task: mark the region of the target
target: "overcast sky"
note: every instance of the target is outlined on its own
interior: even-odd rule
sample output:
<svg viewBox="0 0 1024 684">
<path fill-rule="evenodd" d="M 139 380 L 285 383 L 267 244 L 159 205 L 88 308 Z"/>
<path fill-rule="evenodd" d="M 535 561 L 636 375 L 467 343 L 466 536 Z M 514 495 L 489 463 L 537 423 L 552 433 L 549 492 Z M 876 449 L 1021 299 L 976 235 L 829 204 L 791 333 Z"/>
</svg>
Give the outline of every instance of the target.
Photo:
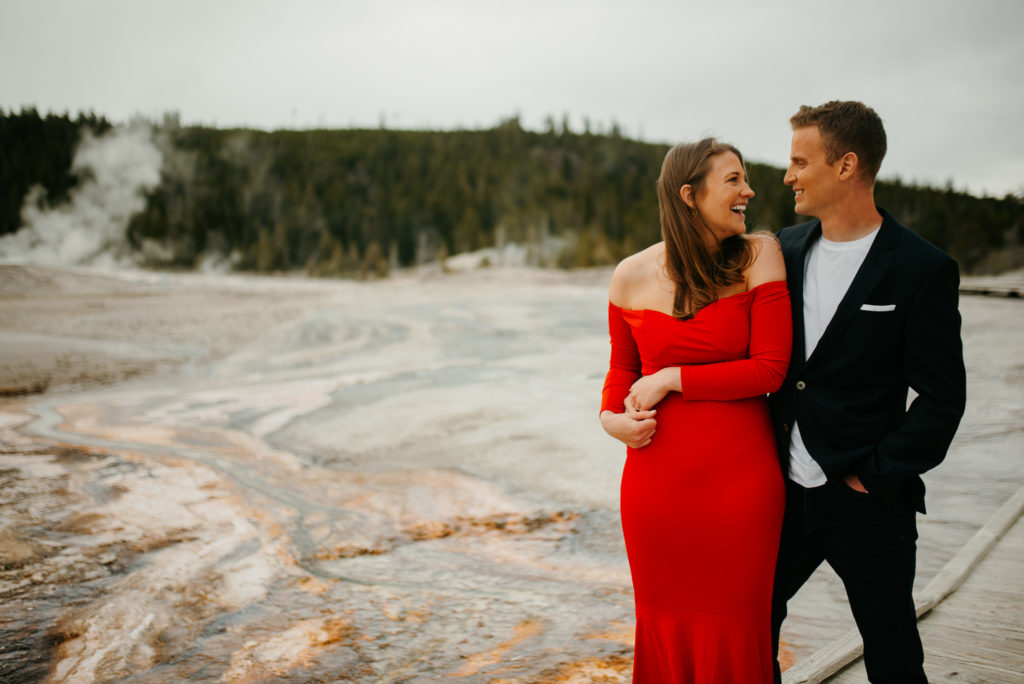
<svg viewBox="0 0 1024 684">
<path fill-rule="evenodd" d="M 788 118 L 799 106 L 834 99 L 860 99 L 875 107 L 886 123 L 890 147 L 881 175 L 993 194 L 1024 193 L 1024 7 L 1020 0 L 592 0 L 383 0 L 355 2 L 340 0 L 0 0 L 0 106 L 8 112 L 26 106 L 57 112 L 91 110 L 117 121 L 178 111 L 184 123 L 265 128 L 310 127 L 482 128 L 518 113 L 525 128 L 540 129 L 549 115 L 580 130 L 585 116 L 596 131 L 617 122 L 627 136 L 658 142 L 679 142 L 710 133 L 734 143 L 751 159 L 785 166 L 789 148 Z"/>
</svg>

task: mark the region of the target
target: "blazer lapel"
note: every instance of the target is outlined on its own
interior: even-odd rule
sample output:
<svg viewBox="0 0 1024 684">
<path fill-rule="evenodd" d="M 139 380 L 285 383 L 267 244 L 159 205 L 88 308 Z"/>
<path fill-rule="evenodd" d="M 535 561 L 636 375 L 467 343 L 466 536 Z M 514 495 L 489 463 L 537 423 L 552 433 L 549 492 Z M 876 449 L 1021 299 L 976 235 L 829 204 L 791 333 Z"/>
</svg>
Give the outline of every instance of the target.
<svg viewBox="0 0 1024 684">
<path fill-rule="evenodd" d="M 883 212 L 884 219 L 880 230 L 846 293 L 840 302 L 836 311 L 807 361 L 808 365 L 826 351 L 828 347 L 841 337 L 843 331 L 895 259 L 898 242 L 898 233 L 892 218 L 888 214 Z"/>
<path fill-rule="evenodd" d="M 787 269 L 792 310 L 793 332 L 793 361 L 803 364 L 806 360 L 806 345 L 804 328 L 803 305 L 803 290 L 806 256 L 810 246 L 821 236 L 821 225 L 819 220 L 807 227 L 803 234 L 795 236 L 793 240 L 783 245 L 784 261 Z"/>
</svg>

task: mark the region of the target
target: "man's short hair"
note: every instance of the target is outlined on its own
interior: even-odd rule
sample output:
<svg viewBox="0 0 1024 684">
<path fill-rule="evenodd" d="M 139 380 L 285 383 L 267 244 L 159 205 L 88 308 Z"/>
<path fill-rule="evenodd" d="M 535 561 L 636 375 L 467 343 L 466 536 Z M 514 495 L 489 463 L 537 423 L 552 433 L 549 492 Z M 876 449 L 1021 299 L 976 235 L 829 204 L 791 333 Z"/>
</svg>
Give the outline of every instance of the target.
<svg viewBox="0 0 1024 684">
<path fill-rule="evenodd" d="M 863 178 L 870 183 L 874 182 L 887 149 L 886 135 L 881 118 L 873 109 L 858 101 L 837 101 L 833 100 L 816 107 L 804 105 L 789 119 L 793 129 L 815 126 L 819 128 L 829 165 L 850 151 L 857 155 L 859 168 Z"/>
</svg>

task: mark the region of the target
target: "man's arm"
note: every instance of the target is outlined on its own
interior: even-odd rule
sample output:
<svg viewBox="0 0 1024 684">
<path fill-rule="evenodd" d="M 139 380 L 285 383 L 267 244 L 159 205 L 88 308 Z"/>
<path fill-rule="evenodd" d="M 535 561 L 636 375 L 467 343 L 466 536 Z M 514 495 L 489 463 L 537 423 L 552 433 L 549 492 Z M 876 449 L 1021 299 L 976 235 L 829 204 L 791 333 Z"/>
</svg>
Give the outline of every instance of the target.
<svg viewBox="0 0 1024 684">
<path fill-rule="evenodd" d="M 959 272 L 955 261 L 948 257 L 926 278 L 909 312 L 903 353 L 903 365 L 908 385 L 918 393 L 898 427 L 883 438 L 873 455 L 863 462 L 854 473 L 870 493 L 894 492 L 910 476 L 923 473 L 937 465 L 943 460 L 964 412 L 966 400 L 966 377 L 960 332 L 961 320 L 958 308 Z"/>
</svg>

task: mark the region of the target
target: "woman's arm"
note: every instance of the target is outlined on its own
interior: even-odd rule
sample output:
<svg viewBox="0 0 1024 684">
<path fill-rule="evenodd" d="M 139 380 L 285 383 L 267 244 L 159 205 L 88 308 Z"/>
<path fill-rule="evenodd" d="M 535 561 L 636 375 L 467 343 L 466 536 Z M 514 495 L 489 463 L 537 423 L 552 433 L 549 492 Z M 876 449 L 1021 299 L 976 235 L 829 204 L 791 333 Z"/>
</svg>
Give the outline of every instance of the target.
<svg viewBox="0 0 1024 684">
<path fill-rule="evenodd" d="M 679 381 L 683 397 L 692 400 L 731 400 L 764 395 L 776 391 L 782 386 L 789 364 L 792 347 L 792 329 L 790 297 L 784 281 L 773 281 L 760 285 L 751 306 L 750 339 L 748 358 L 739 360 L 709 364 L 684 366 L 679 370 Z"/>
<path fill-rule="evenodd" d="M 763 395 L 775 391 L 781 386 L 788 367 L 792 343 L 791 308 L 785 282 L 785 268 L 778 242 L 771 236 L 758 236 L 752 248 L 757 249 L 754 261 L 745 274 L 748 289 L 759 288 L 751 305 L 750 338 L 747 358 L 733 361 L 665 368 L 651 375 L 640 378 L 632 385 L 625 403 L 627 410 L 652 408 L 670 391 L 680 391 L 685 399 L 730 400 Z"/>
<path fill-rule="evenodd" d="M 632 331 L 615 301 L 625 302 L 631 280 L 635 277 L 635 264 L 628 259 L 617 267 L 612 279 L 609 296 L 608 319 L 611 351 L 608 370 L 603 387 L 600 417 L 602 426 L 607 433 L 632 448 L 640 448 L 650 443 L 656 428 L 655 411 L 636 412 L 626 415 L 624 401 L 631 386 L 641 375 L 641 359 Z"/>
</svg>

